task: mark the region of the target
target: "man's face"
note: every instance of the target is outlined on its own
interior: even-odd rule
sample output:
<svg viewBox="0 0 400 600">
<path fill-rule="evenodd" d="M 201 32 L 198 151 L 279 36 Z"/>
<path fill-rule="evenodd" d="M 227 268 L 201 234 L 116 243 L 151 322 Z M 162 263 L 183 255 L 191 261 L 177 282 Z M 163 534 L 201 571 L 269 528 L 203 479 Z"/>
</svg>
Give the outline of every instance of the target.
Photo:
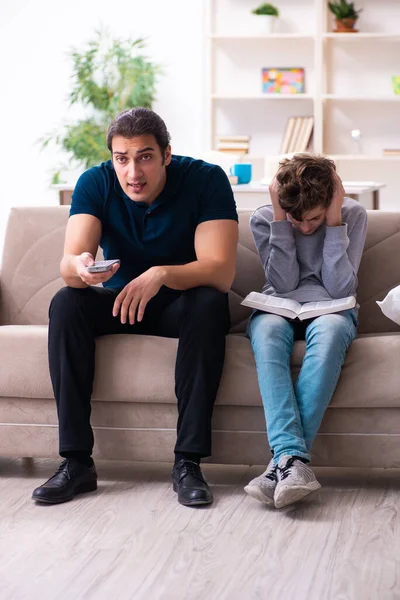
<svg viewBox="0 0 400 600">
<path fill-rule="evenodd" d="M 318 206 L 313 209 L 304 213 L 302 220 L 300 221 L 295 220 L 289 213 L 288 216 L 289 219 L 300 232 L 304 235 L 310 235 L 314 233 L 325 221 L 327 209 L 321 206 Z"/>
<path fill-rule="evenodd" d="M 162 191 L 166 182 L 166 167 L 171 161 L 171 149 L 169 145 L 163 157 L 154 135 L 144 135 L 131 138 L 126 138 L 122 136 L 114 136 L 112 140 L 112 162 L 119 182 L 126 195 L 135 202 L 143 202 L 149 205 L 155 200 Z"/>
</svg>

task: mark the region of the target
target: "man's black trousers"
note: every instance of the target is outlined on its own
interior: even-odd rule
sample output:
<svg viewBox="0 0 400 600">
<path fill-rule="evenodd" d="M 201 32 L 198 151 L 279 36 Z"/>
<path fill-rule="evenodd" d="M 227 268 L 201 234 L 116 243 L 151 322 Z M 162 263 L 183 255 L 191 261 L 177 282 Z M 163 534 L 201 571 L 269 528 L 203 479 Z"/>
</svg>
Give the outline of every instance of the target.
<svg viewBox="0 0 400 600">
<path fill-rule="evenodd" d="M 112 317 L 112 310 L 114 301 L 120 290 L 95 287 L 80 289 L 65 287 L 56 294 L 51 303 L 48 346 L 50 373 L 58 411 L 59 425 L 60 454 L 75 452 L 92 454 L 93 445 L 93 432 L 90 424 L 91 400 L 95 366 L 95 341 L 97 337 L 112 334 L 143 334 L 166 337 L 179 338 L 175 372 L 175 391 L 178 402 L 177 440 L 174 452 L 191 453 L 202 457 L 211 455 L 211 417 L 223 367 L 225 351 L 225 337 L 229 327 L 228 295 L 210 287 L 199 287 L 180 292 L 163 287 L 157 295 L 148 302 L 142 323 L 121 324 L 120 317 Z M 149 356 L 149 373 L 157 368 Z"/>
</svg>

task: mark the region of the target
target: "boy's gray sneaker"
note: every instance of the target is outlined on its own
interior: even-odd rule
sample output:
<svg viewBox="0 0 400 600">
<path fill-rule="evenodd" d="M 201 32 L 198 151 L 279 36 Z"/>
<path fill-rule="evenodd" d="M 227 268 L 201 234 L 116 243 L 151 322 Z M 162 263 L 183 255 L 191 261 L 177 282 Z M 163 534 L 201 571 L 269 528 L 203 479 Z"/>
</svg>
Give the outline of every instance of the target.
<svg viewBox="0 0 400 600">
<path fill-rule="evenodd" d="M 260 501 L 270 506 L 274 506 L 274 494 L 277 483 L 277 468 L 274 464 L 272 458 L 265 472 L 261 475 L 253 479 L 249 483 L 244 489 L 247 494 Z"/>
<path fill-rule="evenodd" d="M 282 508 L 300 500 L 321 487 L 314 474 L 311 468 L 301 460 L 296 457 L 290 456 L 283 456 L 279 461 L 277 468 L 277 477 L 278 481 L 276 487 L 274 497 L 275 508 Z"/>
</svg>

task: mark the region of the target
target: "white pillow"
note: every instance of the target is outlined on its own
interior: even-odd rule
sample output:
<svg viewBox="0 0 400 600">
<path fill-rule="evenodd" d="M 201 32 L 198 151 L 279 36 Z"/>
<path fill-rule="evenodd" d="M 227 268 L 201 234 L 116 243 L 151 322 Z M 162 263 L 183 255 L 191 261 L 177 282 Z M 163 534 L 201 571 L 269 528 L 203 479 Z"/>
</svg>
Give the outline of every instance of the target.
<svg viewBox="0 0 400 600">
<path fill-rule="evenodd" d="M 377 303 L 380 307 L 384 315 L 399 325 L 400 325 L 400 285 L 392 289 L 386 296 L 383 301 L 377 301 Z"/>
</svg>

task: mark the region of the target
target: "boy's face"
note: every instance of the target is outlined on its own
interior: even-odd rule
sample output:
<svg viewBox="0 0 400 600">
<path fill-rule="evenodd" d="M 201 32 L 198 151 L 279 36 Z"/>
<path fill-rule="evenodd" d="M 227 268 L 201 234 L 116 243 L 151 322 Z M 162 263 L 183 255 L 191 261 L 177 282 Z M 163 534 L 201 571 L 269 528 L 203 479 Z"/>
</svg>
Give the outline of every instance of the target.
<svg viewBox="0 0 400 600">
<path fill-rule="evenodd" d="M 304 213 L 302 220 L 300 221 L 295 220 L 289 213 L 288 218 L 299 231 L 304 235 L 311 235 L 325 222 L 327 209 L 321 206 L 318 206 Z"/>
<path fill-rule="evenodd" d="M 119 182 L 126 195 L 135 202 L 143 202 L 150 205 L 162 191 L 166 182 L 166 167 L 171 161 L 171 150 L 169 145 L 163 157 L 154 135 L 143 135 L 130 138 L 126 138 L 122 136 L 114 136 L 112 140 L 112 162 Z"/>
</svg>

